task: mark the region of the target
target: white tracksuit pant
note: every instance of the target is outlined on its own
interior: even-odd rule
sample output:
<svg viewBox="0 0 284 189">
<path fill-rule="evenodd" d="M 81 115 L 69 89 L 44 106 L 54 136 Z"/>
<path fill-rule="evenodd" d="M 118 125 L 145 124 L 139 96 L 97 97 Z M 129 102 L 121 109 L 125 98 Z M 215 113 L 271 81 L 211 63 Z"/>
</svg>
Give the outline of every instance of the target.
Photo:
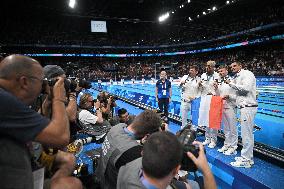
<svg viewBox="0 0 284 189">
<path fill-rule="evenodd" d="M 257 107 L 245 107 L 240 109 L 241 123 L 241 134 L 243 147 L 241 151 L 241 156 L 247 159 L 252 160 L 253 156 L 254 138 L 253 130 L 255 123 L 256 122 L 254 122 L 257 111 Z"/>
<path fill-rule="evenodd" d="M 182 122 L 182 128 L 184 128 L 186 126 L 188 117 L 188 114 L 191 110 L 191 102 L 184 102 L 182 99 L 181 106 Z"/>
<path fill-rule="evenodd" d="M 206 126 L 206 130 L 205 134 L 206 140 L 210 140 L 208 141 L 216 143 L 217 141 L 217 136 L 218 130 L 207 127 Z"/>
<path fill-rule="evenodd" d="M 230 147 L 237 149 L 238 139 L 238 133 L 237 122 L 236 111 L 237 111 L 236 107 L 228 106 L 228 107 L 223 109 L 222 119 L 223 125 L 223 131 L 225 135 L 225 138 L 224 145 Z"/>
</svg>

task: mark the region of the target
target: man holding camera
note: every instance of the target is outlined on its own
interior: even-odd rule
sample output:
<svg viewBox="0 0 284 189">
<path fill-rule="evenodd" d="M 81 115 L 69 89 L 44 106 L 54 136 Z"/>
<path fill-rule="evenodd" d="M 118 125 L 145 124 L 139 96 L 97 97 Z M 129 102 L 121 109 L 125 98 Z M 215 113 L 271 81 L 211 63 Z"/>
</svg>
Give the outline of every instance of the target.
<svg viewBox="0 0 284 189">
<path fill-rule="evenodd" d="M 214 71 L 215 69 L 216 64 L 215 61 L 208 61 L 206 64 L 206 72 L 201 75 L 201 80 L 199 83 L 199 84 L 201 91 L 201 96 L 210 95 L 215 95 L 215 92 L 214 83 L 216 80 L 220 80 L 220 77 L 218 73 Z M 208 145 L 209 148 L 215 148 L 217 140 L 217 130 L 208 127 L 210 126 L 206 125 L 205 138 L 205 142 L 204 140 L 203 145 Z"/>
<path fill-rule="evenodd" d="M 101 92 L 97 97 L 97 98 L 101 103 L 101 108 L 100 106 L 103 116 L 104 120 L 105 120 L 109 121 L 108 120 L 113 117 L 113 108 L 117 106 L 115 102 L 116 100 L 116 98 L 115 97 L 110 95 L 106 92 Z"/>
<path fill-rule="evenodd" d="M 189 112 L 191 111 L 191 100 L 192 100 L 199 96 L 200 91 L 199 86 L 200 78 L 197 76 L 198 72 L 198 67 L 195 65 L 191 66 L 190 65 L 189 75 L 186 75 L 181 79 L 180 86 L 182 92 L 181 93 L 181 103 L 182 123 L 182 128 L 183 128 L 187 125 L 188 113 Z"/>
<path fill-rule="evenodd" d="M 158 104 L 160 111 L 164 112 L 164 114 L 167 118 L 168 116 L 168 109 L 169 104 L 171 101 L 172 92 L 171 83 L 167 78 L 167 75 L 165 71 L 162 71 L 160 74 L 160 79 L 156 82 L 156 86 L 155 91 L 156 100 L 158 103 Z"/>
<path fill-rule="evenodd" d="M 65 107 L 66 97 L 64 89 L 64 79 L 59 77 L 53 88 L 52 95 L 52 116 L 50 120 L 33 110 L 29 107 L 37 98 L 41 91 L 44 78 L 43 69 L 37 60 L 21 55 L 12 55 L 5 58 L 0 64 L 0 124 L 0 145 L 1 151 L 0 160 L 0 164 L 5 166 L 1 168 L 0 174 L 1 180 L 1 188 L 33 188 L 33 183 L 30 154 L 26 144 L 32 141 L 36 141 L 47 146 L 60 148 L 65 147 L 68 143 L 70 138 L 69 123 Z M 62 187 L 62 183 L 67 187 L 72 186 L 79 189 L 82 185 L 78 179 L 71 177 L 58 177 L 54 181 L 52 187 Z"/>
<path fill-rule="evenodd" d="M 236 103 L 239 110 L 240 108 L 241 131 L 242 141 L 243 147 L 241 151 L 241 157 L 235 157 L 236 162 L 231 162 L 231 166 L 240 167 L 250 168 L 254 164 L 253 157 L 254 138 L 253 131 L 254 125 L 254 121 L 257 111 L 258 104 L 256 97 L 256 79 L 254 75 L 251 71 L 242 69 L 241 62 L 233 62 L 231 65 L 232 72 L 235 73 L 235 77 L 232 81 L 230 80 L 226 80 L 226 83 L 236 91 Z"/>
<path fill-rule="evenodd" d="M 141 157 L 141 152 L 142 148 L 141 144 L 146 140 L 148 136 L 155 132 L 160 131 L 161 120 L 158 114 L 152 111 L 146 110 L 135 117 L 134 121 L 129 125 L 122 123 L 115 126 L 111 128 L 104 140 L 102 147 L 101 155 L 99 161 L 98 166 L 96 170 L 96 175 L 100 182 L 101 187 L 106 189 L 111 188 L 116 188 L 117 178 L 118 172 L 121 166 L 122 166 L 129 162 Z"/>
<path fill-rule="evenodd" d="M 236 112 L 236 94 L 235 90 L 230 87 L 226 82 L 227 80 L 231 80 L 231 79 L 228 75 L 228 67 L 225 65 L 220 65 L 218 68 L 218 73 L 220 74 L 221 80 L 214 83 L 214 86 L 216 90 L 216 95 L 221 96 L 223 99 L 223 111 L 222 118 L 223 124 L 224 126 L 223 131 L 225 135 L 225 139 L 223 147 L 217 150 L 220 152 L 226 155 L 234 155 L 238 152 L 236 152 L 238 141 L 237 121 Z"/>
<path fill-rule="evenodd" d="M 70 124 L 70 134 L 71 136 L 75 135 L 77 131 L 77 127 L 76 123 L 77 119 L 77 101 L 76 103 L 77 93 L 83 88 L 78 86 L 78 84 L 74 81 L 73 81 L 66 79 L 66 76 L 64 71 L 60 66 L 54 65 L 47 65 L 43 68 L 44 72 L 44 75 L 45 79 L 43 87 L 43 93 L 45 94 L 45 98 L 42 105 L 42 109 L 41 110 L 43 115 L 50 117 L 52 116 L 50 111 L 52 106 L 51 102 L 52 98 L 52 94 L 53 86 L 57 79 L 57 77 L 61 77 L 64 78 L 64 85 L 66 96 L 65 102 L 66 110 Z"/>
<path fill-rule="evenodd" d="M 181 166 L 181 160 L 183 156 L 183 147 L 175 135 L 169 132 L 158 132 L 151 135 L 145 143 L 143 147 L 142 158 L 139 158 L 129 163 L 122 167 L 119 171 L 117 183 L 117 188 L 120 189 L 128 188 L 129 189 L 148 189 L 152 188 L 167 189 L 171 188 L 182 189 L 188 188 L 194 189 L 199 188 L 198 184 L 194 181 L 187 181 L 188 183 L 175 180 L 174 178 L 177 174 Z M 191 153 L 187 151 L 187 158 L 191 158 L 196 165 L 202 172 L 204 176 L 204 189 L 212 188 L 211 189 L 217 188 L 215 181 L 207 162 L 203 147 L 201 143 L 194 143 L 198 144 L 200 149 L 198 159 Z"/>
<path fill-rule="evenodd" d="M 101 102 L 98 100 L 94 100 L 92 95 L 88 93 L 84 93 L 80 98 L 79 104 L 78 119 L 81 126 L 84 132 L 91 135 L 96 137 L 98 139 L 103 138 L 110 128 L 110 126 L 109 122 L 103 119 L 103 117 L 101 107 Z M 95 108 L 96 112 L 94 114 L 93 110 Z"/>
</svg>

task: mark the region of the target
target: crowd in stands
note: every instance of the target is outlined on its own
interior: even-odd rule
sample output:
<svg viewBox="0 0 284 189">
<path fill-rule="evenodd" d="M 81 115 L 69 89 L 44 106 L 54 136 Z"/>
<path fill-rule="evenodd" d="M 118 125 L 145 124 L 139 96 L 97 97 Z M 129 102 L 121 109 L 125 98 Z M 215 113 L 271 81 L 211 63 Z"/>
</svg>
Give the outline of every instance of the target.
<svg viewBox="0 0 284 189">
<path fill-rule="evenodd" d="M 91 33 L 89 19 L 77 17 L 73 18 L 61 16 L 60 19 L 51 15 L 43 17 L 38 20 L 38 16 L 34 13 L 28 16 L 24 15 L 20 18 L 15 18 L 3 19 L 0 34 L 2 44 L 37 44 L 60 45 L 85 45 L 100 46 L 104 45 L 125 46 L 160 45 L 180 44 L 211 39 L 250 29 L 268 24 L 275 23 L 283 21 L 284 15 L 284 5 L 279 5 L 267 4 L 267 1 L 260 3 L 256 7 L 253 0 L 249 5 L 237 4 L 233 8 L 229 6 L 207 16 L 202 16 L 198 19 L 195 19 L 191 22 L 186 21 L 176 22 L 169 25 L 165 24 L 147 23 L 132 23 L 108 21 L 107 23 L 108 33 Z M 241 10 L 242 14 L 238 14 Z M 57 22 L 53 22 L 56 18 Z M 253 35 L 249 37 L 255 37 Z"/>
<path fill-rule="evenodd" d="M 128 58 L 114 58 L 84 59 L 74 62 L 75 67 L 67 67 L 67 75 L 94 80 L 99 80 L 97 79 L 106 80 L 135 79 L 137 80 L 155 78 L 155 68 L 157 74 L 162 69 L 166 69 L 169 77 L 177 78 L 188 73 L 190 65 L 199 65 L 200 69 L 199 74 L 204 72 L 202 64 L 209 60 L 215 60 L 219 65 L 224 64 L 230 64 L 233 60 L 238 60 L 242 62 L 244 67 L 252 71 L 257 76 L 284 76 L 284 55 L 283 48 L 258 49 L 246 49 L 227 52 L 222 51 L 220 52 L 213 52 L 205 54 L 186 55 L 176 56 Z M 47 63 L 44 59 L 42 62 Z M 64 66 L 63 62 L 62 66 Z"/>
</svg>

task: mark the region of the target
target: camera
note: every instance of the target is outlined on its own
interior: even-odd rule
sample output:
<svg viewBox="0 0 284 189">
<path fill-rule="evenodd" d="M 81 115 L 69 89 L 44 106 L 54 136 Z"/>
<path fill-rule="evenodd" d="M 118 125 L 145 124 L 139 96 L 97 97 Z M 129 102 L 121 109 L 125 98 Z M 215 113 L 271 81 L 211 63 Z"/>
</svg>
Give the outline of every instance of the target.
<svg viewBox="0 0 284 189">
<path fill-rule="evenodd" d="M 197 171 L 198 168 L 197 167 L 191 159 L 187 156 L 187 152 L 191 152 L 196 158 L 199 156 L 199 147 L 195 145 L 192 144 L 193 142 L 196 138 L 196 133 L 195 131 L 191 129 L 191 125 L 187 125 L 187 126 L 177 133 L 177 136 L 179 141 L 183 146 L 183 156 L 181 164 L 181 170 L 190 171 L 188 172 L 193 172 Z"/>
<path fill-rule="evenodd" d="M 108 105 L 108 100 L 110 97 L 113 104 L 117 99 L 118 101 L 118 96 L 114 95 L 106 95 L 105 93 L 101 93 L 103 94 L 99 94 L 97 97 L 97 101 L 98 100 L 102 103 L 106 105 L 107 103 Z"/>
<path fill-rule="evenodd" d="M 68 79 L 65 78 L 64 81 L 64 87 L 66 92 L 69 92 L 71 83 Z M 48 85 L 51 87 L 53 87 L 58 80 L 59 79 L 48 79 L 50 80 L 46 80 Z M 43 85 L 47 85 L 46 84 L 46 82 L 43 82 Z M 44 86 L 41 88 L 45 89 L 45 87 Z"/>
</svg>

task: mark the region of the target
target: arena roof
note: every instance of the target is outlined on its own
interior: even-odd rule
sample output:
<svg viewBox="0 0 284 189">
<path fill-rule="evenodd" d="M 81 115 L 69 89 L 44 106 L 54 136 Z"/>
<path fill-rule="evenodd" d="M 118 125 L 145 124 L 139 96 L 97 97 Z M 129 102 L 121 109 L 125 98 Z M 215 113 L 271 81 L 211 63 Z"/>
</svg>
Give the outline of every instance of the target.
<svg viewBox="0 0 284 189">
<path fill-rule="evenodd" d="M 170 20 L 189 19 L 187 18 L 197 19 L 197 15 L 203 16 L 203 12 L 210 13 L 214 6 L 218 9 L 224 6 L 228 0 L 76 0 L 77 4 L 75 8 L 71 9 L 68 5 L 68 0 L 30 0 L 28 1 L 6 0 L 1 2 L 1 5 L 3 12 L 9 14 L 9 13 L 26 14 L 38 12 L 41 14 L 63 14 L 84 17 L 90 17 L 99 19 L 124 21 L 135 22 L 146 22 L 144 21 L 154 22 L 158 22 L 158 17 L 167 12 L 170 12 Z M 234 6 L 232 2 L 239 3 L 259 2 L 256 0 L 229 0 L 230 4 L 227 6 Z M 269 2 L 276 1 L 281 1 L 279 0 L 272 0 Z M 268 0 L 261 0 L 266 1 Z"/>
</svg>

